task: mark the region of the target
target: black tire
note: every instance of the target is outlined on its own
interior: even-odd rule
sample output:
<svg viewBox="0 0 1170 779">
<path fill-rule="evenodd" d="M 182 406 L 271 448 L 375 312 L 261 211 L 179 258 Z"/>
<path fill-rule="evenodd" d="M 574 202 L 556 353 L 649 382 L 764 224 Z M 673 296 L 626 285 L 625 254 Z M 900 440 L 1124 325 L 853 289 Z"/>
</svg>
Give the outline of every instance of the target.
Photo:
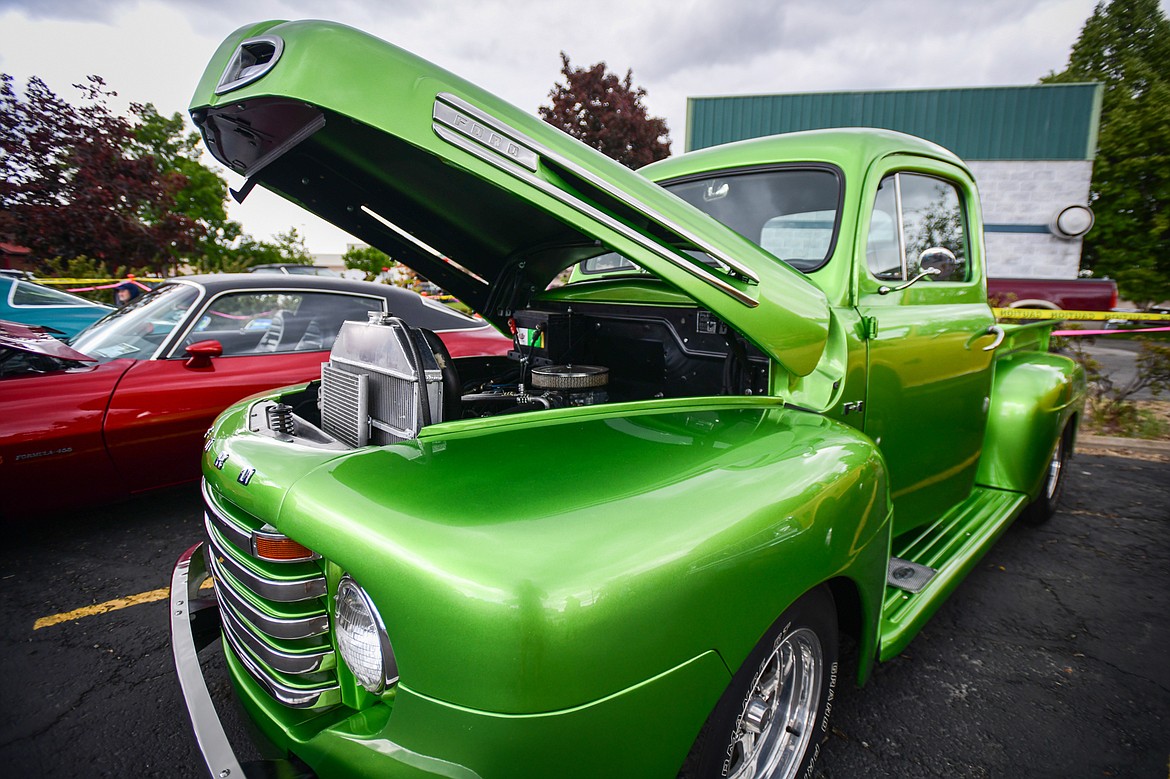
<svg viewBox="0 0 1170 779">
<path fill-rule="evenodd" d="M 811 777 L 813 766 L 828 732 L 828 723 L 838 675 L 838 635 L 835 605 L 829 589 L 822 586 L 803 595 L 776 620 L 742 664 L 700 731 L 678 775 L 680 779 L 710 779 L 728 777 L 736 779 L 793 779 Z"/>
<path fill-rule="evenodd" d="M 1068 425 L 1061 433 L 1046 472 L 1040 494 L 1024 510 L 1021 515 L 1021 520 L 1030 525 L 1039 525 L 1048 521 L 1056 512 L 1065 484 L 1068 461 L 1071 456 L 1071 425 Z"/>
</svg>

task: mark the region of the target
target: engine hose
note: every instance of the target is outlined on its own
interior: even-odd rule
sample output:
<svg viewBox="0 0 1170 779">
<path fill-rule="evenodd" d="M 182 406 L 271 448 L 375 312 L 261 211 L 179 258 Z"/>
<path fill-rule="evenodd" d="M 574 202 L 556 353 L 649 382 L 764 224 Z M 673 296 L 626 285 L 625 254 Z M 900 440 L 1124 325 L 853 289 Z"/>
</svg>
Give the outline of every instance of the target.
<svg viewBox="0 0 1170 779">
<path fill-rule="evenodd" d="M 412 333 L 412 328 L 399 317 L 389 317 L 388 322 L 397 323 L 405 337 L 410 358 L 414 369 L 419 378 L 419 391 L 421 428 L 432 424 L 426 376 L 421 355 Z"/>
</svg>

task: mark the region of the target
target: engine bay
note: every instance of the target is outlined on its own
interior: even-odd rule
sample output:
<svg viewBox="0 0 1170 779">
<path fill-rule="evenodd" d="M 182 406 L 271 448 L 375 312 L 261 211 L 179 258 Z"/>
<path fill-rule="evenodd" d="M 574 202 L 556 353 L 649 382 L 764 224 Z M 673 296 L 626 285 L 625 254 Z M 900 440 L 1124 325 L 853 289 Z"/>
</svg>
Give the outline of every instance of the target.
<svg viewBox="0 0 1170 779">
<path fill-rule="evenodd" d="M 505 362 L 451 358 L 440 337 L 385 313 L 372 313 L 369 322 L 345 322 L 320 378 L 297 399 L 255 411 L 252 429 L 318 446 L 354 447 L 390 444 L 415 438 L 424 427 L 439 422 L 658 398 L 765 394 L 768 386 L 768 360 L 709 311 L 695 307 L 592 303 L 554 304 L 515 312 L 507 321 L 514 347 Z"/>
</svg>

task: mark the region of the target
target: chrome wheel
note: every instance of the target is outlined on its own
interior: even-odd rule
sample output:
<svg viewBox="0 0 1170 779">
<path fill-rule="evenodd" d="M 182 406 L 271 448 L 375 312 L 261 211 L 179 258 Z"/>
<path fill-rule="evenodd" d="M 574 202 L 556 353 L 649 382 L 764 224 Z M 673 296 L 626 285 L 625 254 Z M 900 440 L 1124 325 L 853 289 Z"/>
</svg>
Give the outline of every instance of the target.
<svg viewBox="0 0 1170 779">
<path fill-rule="evenodd" d="M 1058 490 L 1064 464 L 1064 436 L 1062 435 L 1058 440 L 1055 452 L 1050 463 L 1045 488 L 1045 494 L 1048 499 L 1052 501 Z"/>
<path fill-rule="evenodd" d="M 1064 485 L 1066 462 L 1074 453 L 1071 445 L 1072 437 L 1071 421 L 1061 433 L 1056 442 L 1054 451 L 1043 477 L 1039 494 L 1022 512 L 1022 519 L 1027 524 L 1038 525 L 1048 521 L 1055 513 Z"/>
<path fill-rule="evenodd" d="M 736 779 L 786 779 L 796 776 L 812 738 L 820 700 L 824 661 L 821 643 L 816 633 L 807 628 L 800 628 L 782 638 L 759 668 L 744 700 L 730 747 L 724 775 Z"/>
</svg>

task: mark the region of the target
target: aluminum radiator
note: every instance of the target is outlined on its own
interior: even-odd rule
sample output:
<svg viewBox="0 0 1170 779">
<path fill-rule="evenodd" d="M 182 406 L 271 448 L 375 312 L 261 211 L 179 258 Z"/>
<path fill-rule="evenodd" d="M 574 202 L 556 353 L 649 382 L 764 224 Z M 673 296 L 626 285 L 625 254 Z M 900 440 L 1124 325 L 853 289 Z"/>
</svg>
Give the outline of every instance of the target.
<svg viewBox="0 0 1170 779">
<path fill-rule="evenodd" d="M 423 412 L 424 395 L 431 423 L 441 421 L 443 405 L 442 371 L 421 330 L 411 327 L 395 317 L 375 311 L 368 322 L 345 322 L 332 348 L 329 362 L 323 364 L 320 400 L 322 425 L 326 432 L 352 446 L 383 445 L 414 439 L 427 421 Z"/>
</svg>

